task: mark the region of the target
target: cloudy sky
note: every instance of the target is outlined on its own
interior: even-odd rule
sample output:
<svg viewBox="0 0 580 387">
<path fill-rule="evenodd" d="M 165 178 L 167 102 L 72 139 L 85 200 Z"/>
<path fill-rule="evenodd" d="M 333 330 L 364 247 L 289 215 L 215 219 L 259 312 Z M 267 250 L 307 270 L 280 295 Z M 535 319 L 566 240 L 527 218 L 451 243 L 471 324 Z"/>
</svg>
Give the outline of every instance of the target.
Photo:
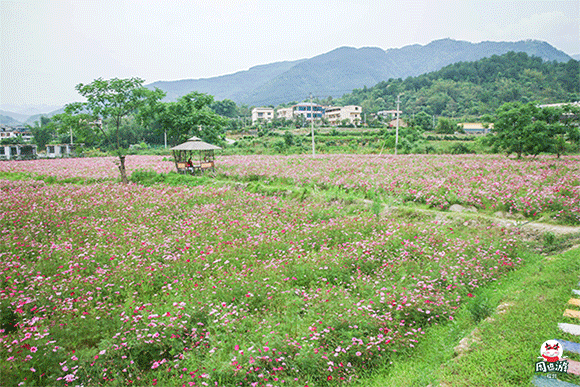
<svg viewBox="0 0 580 387">
<path fill-rule="evenodd" d="M 579 32 L 579 0 L 405 0 L 243 0 L 0 0 L 0 108 L 28 105 L 49 105 L 45 109 L 80 99 L 73 86 L 101 77 L 105 78 L 138 76 L 147 81 L 206 78 L 235 72 L 271 62 L 313 57 L 341 46 L 395 48 L 411 44 L 426 44 L 433 40 L 447 38 L 477 42 L 488 40 L 495 41 L 542 40 L 571 55 L 580 53 Z"/>
</svg>

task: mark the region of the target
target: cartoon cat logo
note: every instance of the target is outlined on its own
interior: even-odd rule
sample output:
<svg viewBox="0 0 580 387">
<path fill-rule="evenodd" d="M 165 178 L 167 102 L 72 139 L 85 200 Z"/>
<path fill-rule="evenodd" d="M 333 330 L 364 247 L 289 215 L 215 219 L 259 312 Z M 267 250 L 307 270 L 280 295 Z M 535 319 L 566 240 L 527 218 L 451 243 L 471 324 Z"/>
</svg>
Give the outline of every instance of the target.
<svg viewBox="0 0 580 387">
<path fill-rule="evenodd" d="M 555 362 L 562 360 L 563 348 L 559 342 L 555 340 L 548 340 L 542 344 L 540 352 L 542 357 L 545 361 L 550 363 Z"/>
</svg>

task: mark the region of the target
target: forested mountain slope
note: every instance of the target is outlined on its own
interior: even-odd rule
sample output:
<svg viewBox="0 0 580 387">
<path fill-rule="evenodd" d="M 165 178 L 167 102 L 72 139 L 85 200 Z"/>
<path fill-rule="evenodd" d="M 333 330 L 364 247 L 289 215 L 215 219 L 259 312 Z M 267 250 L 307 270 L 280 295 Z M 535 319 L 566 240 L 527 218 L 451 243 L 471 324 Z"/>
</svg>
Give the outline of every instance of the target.
<svg viewBox="0 0 580 387">
<path fill-rule="evenodd" d="M 473 62 L 459 62 L 430 73 L 404 79 L 391 79 L 377 84 L 369 88 L 357 89 L 332 102 L 335 104 L 353 104 L 362 105 L 365 112 L 372 113 L 385 109 L 393 109 L 396 105 L 397 95 L 401 94 L 402 108 L 406 113 L 417 113 L 421 111 L 434 115 L 455 116 L 492 114 L 502 103 L 514 101 L 547 103 L 568 102 L 580 100 L 580 71 L 579 62 L 571 59 L 567 62 L 544 62 L 542 58 L 530 56 L 523 52 L 517 53 L 511 52 L 500 56 L 496 55 Z"/>
</svg>

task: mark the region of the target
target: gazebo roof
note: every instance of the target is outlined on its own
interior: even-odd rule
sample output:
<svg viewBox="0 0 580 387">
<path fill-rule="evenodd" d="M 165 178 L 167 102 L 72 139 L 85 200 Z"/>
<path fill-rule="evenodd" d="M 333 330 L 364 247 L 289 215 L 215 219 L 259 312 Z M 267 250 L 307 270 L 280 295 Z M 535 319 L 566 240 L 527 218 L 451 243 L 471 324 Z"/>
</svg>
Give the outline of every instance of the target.
<svg viewBox="0 0 580 387">
<path fill-rule="evenodd" d="M 171 150 L 186 150 L 190 151 L 217 150 L 222 149 L 221 147 L 210 144 L 203 141 L 199 138 L 194 136 L 189 139 L 186 142 L 171 148 Z"/>
</svg>

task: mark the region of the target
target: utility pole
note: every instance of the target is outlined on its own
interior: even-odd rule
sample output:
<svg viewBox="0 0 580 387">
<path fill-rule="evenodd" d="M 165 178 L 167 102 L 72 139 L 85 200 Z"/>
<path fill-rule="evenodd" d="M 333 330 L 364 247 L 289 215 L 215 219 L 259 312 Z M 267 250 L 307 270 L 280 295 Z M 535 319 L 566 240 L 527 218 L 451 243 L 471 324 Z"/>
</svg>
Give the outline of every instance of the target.
<svg viewBox="0 0 580 387">
<path fill-rule="evenodd" d="M 397 113 L 396 130 L 396 134 L 395 151 L 395 155 L 397 155 L 398 140 L 399 124 L 399 114 L 400 96 L 402 94 L 398 94 L 397 101 Z"/>
<path fill-rule="evenodd" d="M 311 121 L 311 126 L 312 146 L 312 155 L 314 158 L 315 154 L 315 149 L 314 130 L 314 110 L 312 100 L 312 93 L 310 93 Z"/>
</svg>

